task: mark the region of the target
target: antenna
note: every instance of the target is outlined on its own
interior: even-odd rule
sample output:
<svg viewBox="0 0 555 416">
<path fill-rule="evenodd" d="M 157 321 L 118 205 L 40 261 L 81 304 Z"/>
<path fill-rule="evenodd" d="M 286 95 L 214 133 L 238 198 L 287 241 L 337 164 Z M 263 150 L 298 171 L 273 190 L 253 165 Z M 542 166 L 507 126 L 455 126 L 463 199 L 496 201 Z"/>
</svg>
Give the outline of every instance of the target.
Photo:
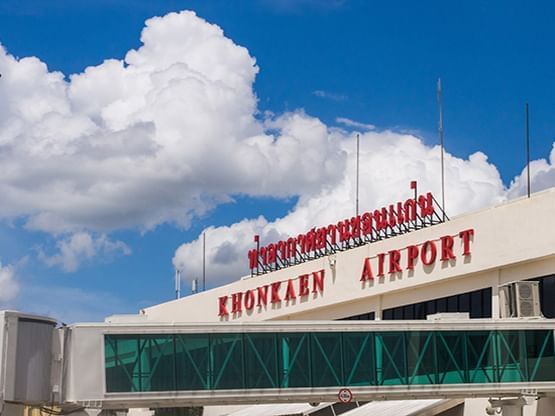
<svg viewBox="0 0 555 416">
<path fill-rule="evenodd" d="M 441 80 L 442 79 L 438 78 L 437 85 L 437 97 L 439 114 L 438 133 L 440 142 L 441 152 L 441 187 L 442 203 L 443 219 L 445 222 L 445 184 L 444 161 L 444 142 L 443 119 L 443 106 L 442 99 Z"/>
<path fill-rule="evenodd" d="M 526 150 L 526 154 L 527 162 L 526 160 L 527 168 L 527 195 L 530 199 L 531 188 L 530 169 L 530 154 L 529 131 L 529 111 L 528 102 L 525 105 L 525 132 Z"/>
<path fill-rule="evenodd" d="M 181 275 L 181 271 L 176 268 L 175 271 L 175 289 L 176 299 L 180 299 L 180 287 Z"/>
<path fill-rule="evenodd" d="M 203 267 L 202 273 L 203 277 L 202 276 L 203 282 L 202 290 L 205 291 L 206 287 L 206 234 L 207 233 L 203 232 L 203 263 L 202 267 Z"/>
<path fill-rule="evenodd" d="M 356 139 L 356 215 L 358 218 L 359 210 L 359 164 L 360 136 L 357 132 Z"/>
</svg>

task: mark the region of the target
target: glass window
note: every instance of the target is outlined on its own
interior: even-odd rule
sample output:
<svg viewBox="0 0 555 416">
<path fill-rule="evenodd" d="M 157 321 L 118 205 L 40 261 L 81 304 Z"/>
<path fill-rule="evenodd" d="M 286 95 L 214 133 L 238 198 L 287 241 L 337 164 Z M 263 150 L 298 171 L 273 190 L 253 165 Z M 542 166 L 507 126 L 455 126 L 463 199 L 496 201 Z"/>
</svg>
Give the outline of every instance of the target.
<svg viewBox="0 0 555 416">
<path fill-rule="evenodd" d="M 459 312 L 458 303 L 458 295 L 454 295 L 447 298 L 447 312 L 453 313 L 458 312 Z"/>
<path fill-rule="evenodd" d="M 470 293 L 470 318 L 481 318 L 482 316 L 482 295 L 481 291 L 475 291 Z"/>
<path fill-rule="evenodd" d="M 427 331 L 296 333 L 179 334 L 140 334 L 104 335 L 106 387 L 107 392 L 139 393 L 153 391 L 185 391 L 226 389 L 307 388 L 327 386 L 424 385 L 471 383 L 555 382 L 555 353 L 554 332 L 550 330 L 509 330 L 497 331 L 477 330 L 451 331 Z"/>
</svg>

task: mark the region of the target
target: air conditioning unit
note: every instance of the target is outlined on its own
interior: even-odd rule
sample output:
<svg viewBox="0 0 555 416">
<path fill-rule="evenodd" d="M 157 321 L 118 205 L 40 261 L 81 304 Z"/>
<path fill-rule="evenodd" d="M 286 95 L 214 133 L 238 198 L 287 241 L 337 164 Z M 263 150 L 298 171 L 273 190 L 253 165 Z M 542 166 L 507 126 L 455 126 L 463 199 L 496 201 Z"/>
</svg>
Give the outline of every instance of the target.
<svg viewBox="0 0 555 416">
<path fill-rule="evenodd" d="M 539 282 L 535 281 L 518 281 L 499 287 L 500 318 L 505 318 L 516 317 L 521 318 L 542 317 L 540 306 L 539 286 Z"/>
</svg>

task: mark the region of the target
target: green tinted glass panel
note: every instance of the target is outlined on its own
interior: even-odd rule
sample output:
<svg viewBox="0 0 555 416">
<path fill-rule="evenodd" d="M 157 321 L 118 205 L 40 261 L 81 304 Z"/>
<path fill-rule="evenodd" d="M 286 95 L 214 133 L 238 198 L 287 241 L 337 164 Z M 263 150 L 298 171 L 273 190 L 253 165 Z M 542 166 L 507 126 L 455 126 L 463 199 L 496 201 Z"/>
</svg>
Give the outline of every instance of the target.
<svg viewBox="0 0 555 416">
<path fill-rule="evenodd" d="M 215 334 L 211 337 L 212 375 L 212 385 L 214 389 L 236 389 L 245 387 L 244 379 L 243 348 L 243 334 Z"/>
<path fill-rule="evenodd" d="M 277 338 L 275 334 L 244 334 L 245 352 L 245 366 L 246 388 L 275 388 L 279 387 L 278 376 L 277 347 Z"/>
<path fill-rule="evenodd" d="M 378 384 L 383 385 L 396 385 L 407 384 L 407 366 L 406 341 L 404 332 L 386 332 L 382 333 L 377 333 L 375 338 L 376 342 L 376 365 Z"/>
<path fill-rule="evenodd" d="M 342 358 L 341 349 L 342 343 L 341 334 L 333 333 L 316 333 L 312 335 L 311 352 L 311 359 L 313 386 L 317 387 L 328 386 L 339 386 L 344 384 L 342 370 Z"/>
<path fill-rule="evenodd" d="M 408 384 L 436 384 L 436 373 L 437 363 L 435 351 L 435 338 L 433 332 L 416 332 L 405 333 L 406 344 L 407 366 Z"/>
<path fill-rule="evenodd" d="M 343 334 L 343 363 L 345 374 L 345 385 L 354 386 L 367 386 L 376 384 L 376 374 L 374 354 L 374 344 L 375 346 L 374 334 L 370 333 L 349 333 L 347 332 Z"/>
<path fill-rule="evenodd" d="M 323 387 L 398 385 L 426 385 L 555 381 L 555 350 L 553 330 L 517 330 L 481 331 L 420 331 L 372 332 L 193 334 L 115 334 L 105 335 L 104 350 L 105 358 L 106 392 L 186 391 L 226 389 L 304 388 Z"/>
<path fill-rule="evenodd" d="M 209 337 L 208 335 L 189 334 L 191 335 L 175 335 L 175 358 L 177 383 L 177 390 L 198 390 L 210 388 L 210 360 Z"/>
<path fill-rule="evenodd" d="M 449 331 L 435 332 L 435 352 L 437 364 L 437 384 L 447 384 L 468 383 L 467 347 L 466 340 L 466 333 L 462 332 Z"/>
<path fill-rule="evenodd" d="M 280 377 L 281 387 L 307 387 L 311 385 L 309 350 L 310 339 L 309 334 L 303 333 L 292 333 L 290 334 L 278 334 L 280 349 L 279 353 L 280 357 L 279 363 L 280 367 Z"/>
</svg>

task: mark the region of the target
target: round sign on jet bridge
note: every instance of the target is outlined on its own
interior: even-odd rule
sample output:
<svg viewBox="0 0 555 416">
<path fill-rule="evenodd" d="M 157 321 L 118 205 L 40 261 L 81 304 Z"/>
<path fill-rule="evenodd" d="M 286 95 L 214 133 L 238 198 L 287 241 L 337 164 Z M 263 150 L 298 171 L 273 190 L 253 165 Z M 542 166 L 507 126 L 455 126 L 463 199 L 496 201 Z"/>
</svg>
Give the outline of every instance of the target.
<svg viewBox="0 0 555 416">
<path fill-rule="evenodd" d="M 347 388 L 343 388 L 339 390 L 338 394 L 338 398 L 341 403 L 349 403 L 352 401 L 353 397 L 351 390 Z"/>
</svg>

